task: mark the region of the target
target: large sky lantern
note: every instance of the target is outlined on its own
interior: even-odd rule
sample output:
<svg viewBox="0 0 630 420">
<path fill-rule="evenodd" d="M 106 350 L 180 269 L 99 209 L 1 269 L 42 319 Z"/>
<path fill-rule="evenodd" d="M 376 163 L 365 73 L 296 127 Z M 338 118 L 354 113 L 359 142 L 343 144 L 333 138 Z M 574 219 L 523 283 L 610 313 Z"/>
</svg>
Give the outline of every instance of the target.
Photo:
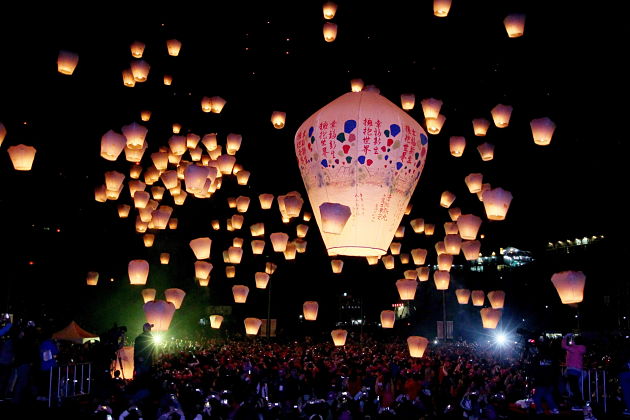
<svg viewBox="0 0 630 420">
<path fill-rule="evenodd" d="M 486 308 L 481 308 L 480 313 L 482 320 L 482 325 L 484 329 L 496 329 L 497 326 L 500 320 L 502 315 L 502 309 Z"/>
<path fill-rule="evenodd" d="M 412 280 L 416 280 L 417 278 L 417 272 L 414 268 L 413 270 L 405 270 L 403 274 L 404 274 L 405 279 Z"/>
<path fill-rule="evenodd" d="M 462 243 L 461 237 L 457 234 L 447 234 L 444 239 L 445 247 L 447 254 L 454 256 L 459 255 Z"/>
<path fill-rule="evenodd" d="M 439 255 L 438 255 L 437 259 L 438 269 L 442 271 L 450 271 L 451 268 L 453 263 L 453 255 L 447 254 L 448 253 L 444 253 Z"/>
<path fill-rule="evenodd" d="M 354 92 L 360 92 L 363 90 L 364 86 L 364 82 L 363 80 L 359 78 L 356 78 L 351 80 L 351 91 Z"/>
<path fill-rule="evenodd" d="M 111 161 L 116 161 L 118 157 L 124 149 L 126 144 L 126 138 L 121 134 L 117 133 L 112 130 L 108 130 L 101 138 L 101 150 L 100 155 L 105 159 Z"/>
<path fill-rule="evenodd" d="M 15 170 L 20 171 L 31 171 L 36 152 L 36 150 L 34 147 L 21 144 L 9 147 L 7 150 L 14 168 Z"/>
<path fill-rule="evenodd" d="M 418 358 L 423 357 L 425 351 L 428 345 L 429 340 L 427 338 L 419 336 L 409 336 L 407 340 L 409 352 L 411 357 Z"/>
<path fill-rule="evenodd" d="M 179 40 L 175 39 L 170 39 L 166 41 L 168 54 L 171 56 L 178 56 L 181 48 L 182 43 Z"/>
<path fill-rule="evenodd" d="M 324 40 L 327 42 L 332 42 L 336 39 L 337 33 L 337 29 L 338 29 L 336 24 L 331 22 L 325 22 L 323 28 L 323 32 Z"/>
<path fill-rule="evenodd" d="M 425 224 L 424 219 L 420 218 L 415 218 L 417 219 L 411 219 L 410 224 L 415 233 L 422 233 L 424 232 Z"/>
<path fill-rule="evenodd" d="M 475 260 L 479 258 L 480 252 L 481 243 L 475 239 L 470 241 L 463 241 L 461 246 L 461 250 L 464 255 L 465 259 L 469 261 Z"/>
<path fill-rule="evenodd" d="M 314 321 L 317 319 L 318 311 L 318 306 L 319 306 L 317 301 L 305 301 L 303 305 L 303 315 L 305 320 L 310 321 Z"/>
<path fill-rule="evenodd" d="M 434 282 L 437 290 L 447 290 L 449 286 L 450 280 L 450 275 L 449 271 L 448 271 L 439 270 L 434 272 Z"/>
<path fill-rule="evenodd" d="M 449 191 L 445 191 L 441 194 L 440 201 L 440 206 L 445 208 L 449 208 L 455 200 L 456 198 L 455 194 Z"/>
<path fill-rule="evenodd" d="M 233 294 L 235 303 L 245 303 L 249 292 L 249 288 L 247 286 L 243 285 L 233 285 L 232 290 Z"/>
<path fill-rule="evenodd" d="M 474 306 L 483 306 L 485 301 L 485 294 L 483 290 L 472 290 L 471 294 L 473 307 Z"/>
<path fill-rule="evenodd" d="M 130 280 L 130 284 L 135 285 L 142 285 L 146 284 L 148 278 L 149 270 L 149 263 L 145 260 L 131 260 L 128 265 L 128 275 Z"/>
<path fill-rule="evenodd" d="M 273 111 L 271 117 L 271 121 L 275 129 L 280 129 L 284 128 L 286 121 L 286 112 L 278 111 Z"/>
<path fill-rule="evenodd" d="M 465 182 L 471 194 L 472 193 L 476 193 L 480 191 L 483 183 L 483 174 L 479 173 L 471 173 L 465 177 Z"/>
<path fill-rule="evenodd" d="M 505 299 L 505 292 L 501 290 L 496 290 L 488 292 L 487 296 L 492 308 L 497 309 L 501 309 L 504 307 Z"/>
<path fill-rule="evenodd" d="M 487 119 L 483 118 L 477 118 L 472 120 L 473 127 L 473 131 L 475 136 L 486 136 L 488 130 L 490 126 L 490 122 Z"/>
<path fill-rule="evenodd" d="M 396 281 L 396 286 L 399 293 L 400 299 L 404 301 L 407 300 L 414 300 L 416 292 L 417 286 L 417 281 L 414 279 L 402 279 Z"/>
<path fill-rule="evenodd" d="M 199 279 L 208 279 L 213 268 L 212 264 L 206 261 L 196 261 L 194 265 L 195 269 L 195 277 Z"/>
<path fill-rule="evenodd" d="M 61 50 L 58 55 L 57 64 L 58 72 L 65 75 L 72 75 L 78 63 L 79 58 L 78 54 L 70 51 Z"/>
<path fill-rule="evenodd" d="M 333 19 L 335 15 L 337 10 L 337 4 L 331 1 L 329 1 L 323 4 L 323 13 L 324 19 L 328 20 Z"/>
<path fill-rule="evenodd" d="M 154 301 L 156 296 L 156 289 L 152 288 L 146 288 L 141 291 L 141 295 L 143 299 L 143 303 L 148 303 L 146 302 Z"/>
<path fill-rule="evenodd" d="M 381 327 L 384 328 L 392 328 L 394 327 L 395 319 L 395 314 L 393 310 L 383 310 L 380 315 Z"/>
<path fill-rule="evenodd" d="M 531 120 L 530 125 L 532 132 L 534 142 L 538 145 L 549 145 L 551 141 L 554 131 L 556 127 L 555 123 L 547 117 L 540 118 Z"/>
<path fill-rule="evenodd" d="M 500 188 L 497 188 L 488 190 L 483 193 L 483 202 L 487 217 L 490 220 L 500 221 L 505 219 L 506 215 L 513 197 L 511 193 Z"/>
<path fill-rule="evenodd" d="M 463 305 L 468 303 L 471 295 L 471 291 L 468 289 L 456 289 L 455 292 L 458 303 Z"/>
<path fill-rule="evenodd" d="M 160 253 L 160 262 L 162 265 L 166 265 L 169 264 L 170 260 L 170 253 L 162 252 L 164 253 Z"/>
<path fill-rule="evenodd" d="M 422 282 L 427 281 L 429 280 L 430 274 L 430 268 L 426 266 L 421 266 L 423 267 L 417 267 L 416 270 L 418 274 L 418 281 Z"/>
<path fill-rule="evenodd" d="M 461 157 L 463 154 L 466 146 L 466 142 L 465 137 L 461 136 L 451 136 L 449 140 L 449 149 L 452 156 L 457 157 Z"/>
<path fill-rule="evenodd" d="M 145 209 L 148 203 L 151 198 L 150 193 L 146 191 L 135 191 L 134 196 L 133 194 L 134 207 L 138 209 Z"/>
<path fill-rule="evenodd" d="M 477 147 L 477 149 L 481 157 L 482 161 L 489 161 L 493 159 L 494 157 L 494 145 L 490 143 L 484 142 Z"/>
<path fill-rule="evenodd" d="M 510 14 L 504 18 L 504 25 L 509 38 L 514 38 L 521 37 L 524 33 L 525 20 L 526 16 L 525 14 Z"/>
<path fill-rule="evenodd" d="M 164 291 L 166 301 L 173 303 L 176 309 L 180 309 L 186 294 L 182 289 L 176 288 L 169 288 Z"/>
<path fill-rule="evenodd" d="M 224 317 L 220 315 L 212 315 L 208 318 L 210 319 L 210 324 L 211 328 L 215 329 L 219 329 L 224 319 Z"/>
<path fill-rule="evenodd" d="M 341 273 L 343 269 L 343 260 L 335 259 L 334 258 L 331 262 L 332 272 L 336 274 Z"/>
<path fill-rule="evenodd" d="M 426 259 L 428 251 L 425 249 L 420 248 L 416 248 L 411 250 L 411 255 L 413 259 L 415 265 L 421 265 L 425 264 Z"/>
<path fill-rule="evenodd" d="M 245 327 L 246 335 L 257 335 L 262 324 L 262 322 L 259 318 L 249 317 L 244 319 L 244 323 Z"/>
<path fill-rule="evenodd" d="M 434 0 L 433 7 L 434 15 L 437 17 L 446 17 L 449 13 L 452 1 L 453 0 Z"/>
<path fill-rule="evenodd" d="M 147 322 L 153 324 L 152 332 L 166 332 L 169 327 L 176 309 L 173 303 L 162 300 L 154 300 L 144 304 L 143 308 Z"/>
<path fill-rule="evenodd" d="M 209 237 L 202 237 L 191 240 L 189 243 L 190 246 L 197 259 L 199 260 L 210 259 L 210 253 L 212 241 Z"/>
<path fill-rule="evenodd" d="M 228 248 L 228 252 L 229 260 L 231 264 L 240 264 L 242 257 L 243 253 L 243 249 L 239 247 L 236 247 L 232 246 Z"/>
<path fill-rule="evenodd" d="M 504 128 L 508 126 L 513 109 L 514 108 L 508 105 L 498 104 L 491 111 L 493 121 L 496 127 L 500 128 Z"/>
<path fill-rule="evenodd" d="M 255 275 L 255 282 L 256 288 L 260 289 L 264 289 L 266 288 L 270 278 L 269 274 L 268 274 L 264 272 L 256 272 Z"/>
<path fill-rule="evenodd" d="M 270 235 L 270 239 L 272 243 L 273 248 L 275 252 L 284 252 L 286 248 L 288 240 L 289 240 L 289 235 L 283 232 L 275 232 Z"/>
<path fill-rule="evenodd" d="M 143 42 L 135 40 L 130 46 L 131 54 L 134 58 L 142 58 L 143 53 L 145 48 L 145 44 Z"/>
<path fill-rule="evenodd" d="M 99 274 L 100 273 L 91 271 L 87 273 L 86 282 L 87 285 L 90 286 L 96 286 L 98 282 L 99 276 Z"/>
<path fill-rule="evenodd" d="M 585 283 L 586 277 L 584 273 L 580 271 L 573 271 L 565 271 L 553 274 L 551 280 L 558 293 L 559 296 L 563 304 L 572 304 L 579 303 L 583 301 Z"/>
<path fill-rule="evenodd" d="M 145 60 L 140 59 L 138 60 L 133 60 L 130 65 L 131 72 L 133 76 L 134 81 L 139 83 L 146 82 L 150 70 L 150 66 Z"/>
<path fill-rule="evenodd" d="M 406 113 L 393 103 L 375 92 L 365 90 L 345 94 L 319 110 L 301 125 L 295 136 L 295 150 L 312 209 L 320 209 L 315 215 L 327 249 L 341 255 L 356 256 L 381 255 L 385 254 L 418 181 L 426 157 L 428 138 L 421 126 Z M 324 203 L 335 203 L 349 207 L 352 213 L 340 234 L 327 233 L 322 226 L 322 217 L 320 206 Z"/>
<path fill-rule="evenodd" d="M 482 222 L 481 218 L 475 215 L 471 214 L 467 214 L 459 216 L 457 222 L 459 233 L 462 239 L 467 240 L 475 240 Z"/>
<path fill-rule="evenodd" d="M 394 268 L 395 266 L 395 260 L 393 255 L 385 255 L 381 257 L 381 261 L 382 261 L 385 268 L 386 269 L 390 270 Z"/>
<path fill-rule="evenodd" d="M 340 347 L 340 346 L 344 346 L 346 342 L 348 332 L 344 329 L 336 329 L 331 331 L 331 335 L 333 340 L 334 345 Z"/>
</svg>

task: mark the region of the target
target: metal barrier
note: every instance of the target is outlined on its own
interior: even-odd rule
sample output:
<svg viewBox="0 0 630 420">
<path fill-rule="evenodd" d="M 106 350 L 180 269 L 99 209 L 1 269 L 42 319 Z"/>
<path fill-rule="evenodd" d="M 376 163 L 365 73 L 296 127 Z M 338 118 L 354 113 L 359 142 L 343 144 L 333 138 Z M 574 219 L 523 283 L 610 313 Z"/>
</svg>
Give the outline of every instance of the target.
<svg viewBox="0 0 630 420">
<path fill-rule="evenodd" d="M 81 363 L 77 364 L 54 367 L 50 369 L 49 378 L 48 407 L 51 407 L 53 396 L 58 402 L 64 399 L 90 394 L 91 388 L 91 384 L 92 380 L 91 373 L 92 368 L 91 363 Z"/>
<path fill-rule="evenodd" d="M 585 402 L 589 402 L 591 406 L 596 405 L 601 408 L 605 415 L 607 412 L 607 400 L 608 396 L 607 387 L 607 380 L 608 374 L 606 370 L 598 369 L 584 369 L 582 374 L 581 383 L 581 390 L 582 400 Z M 565 369 L 563 369 L 563 377 L 565 377 Z M 567 382 L 566 386 L 568 391 L 570 392 Z"/>
</svg>

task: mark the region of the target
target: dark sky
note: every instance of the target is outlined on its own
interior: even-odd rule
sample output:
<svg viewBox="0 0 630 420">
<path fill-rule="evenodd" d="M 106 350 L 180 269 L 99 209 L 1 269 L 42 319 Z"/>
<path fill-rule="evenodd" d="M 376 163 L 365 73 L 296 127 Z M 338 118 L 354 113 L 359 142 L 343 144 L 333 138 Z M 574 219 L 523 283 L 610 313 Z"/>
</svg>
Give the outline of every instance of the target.
<svg viewBox="0 0 630 420">
<path fill-rule="evenodd" d="M 408 225 L 403 250 L 421 246 L 433 250 L 433 241 L 413 234 L 407 220 L 420 216 L 441 226 L 449 216 L 439 205 L 440 193 L 447 189 L 458 195 L 457 206 L 483 211 L 475 196 L 468 194 L 463 179 L 470 172 L 481 172 L 492 184 L 513 192 L 514 198 L 506 222 L 484 223 L 484 253 L 509 245 L 531 249 L 550 241 L 596 234 L 617 235 L 625 176 L 621 170 L 628 148 L 620 122 L 622 95 L 627 88 L 618 47 L 627 34 L 613 24 L 616 19 L 576 3 L 491 1 L 455 1 L 447 19 L 434 18 L 430 2 L 384 2 L 340 1 L 335 21 L 340 29 L 335 43 L 323 42 L 321 2 L 233 2 L 212 8 L 198 19 L 171 17 L 163 20 L 103 21 L 49 17 L 45 19 L 10 19 L 0 27 L 4 58 L 0 67 L 0 119 L 9 132 L 0 150 L 0 211 L 3 216 L 3 266 L 7 306 L 50 298 L 63 304 L 69 296 L 84 296 L 86 271 L 100 271 L 102 283 L 111 278 L 124 285 L 128 260 L 145 257 L 155 265 L 159 252 L 172 252 L 172 266 L 155 268 L 168 285 L 180 287 L 215 304 L 228 304 L 231 297 L 220 254 L 234 235 L 210 230 L 210 220 L 229 218 L 226 197 L 267 193 L 305 192 L 293 152 L 293 135 L 301 123 L 318 109 L 349 90 L 350 78 L 361 78 L 398 105 L 400 93 L 415 93 L 418 105 L 409 114 L 422 123 L 421 98 L 442 98 L 446 123 L 440 135 L 431 136 L 427 162 L 412 200 L 414 212 L 402 220 Z M 152 109 L 146 157 L 169 139 L 172 122 L 182 123 L 184 132 L 219 133 L 220 143 L 231 132 L 243 134 L 243 145 L 236 158 L 253 175 L 245 188 L 228 179 L 212 200 L 189 200 L 174 212 L 181 225 L 176 232 L 159 232 L 155 248 L 144 248 L 130 221 L 117 218 L 114 202 L 96 203 L 93 192 L 107 170 L 129 171 L 126 161 L 108 162 L 99 157 L 101 135 L 137 120 L 141 109 Z M 277 283 L 297 314 L 303 301 L 347 285 L 334 278 L 315 222 L 310 221 L 309 252 L 288 264 L 269 253 L 267 257 L 287 266 Z M 349 261 L 343 279 L 357 293 L 368 283 L 385 291 L 381 297 L 385 308 L 397 298 L 393 283 L 403 271 L 365 271 L 364 261 Z M 496 145 L 494 161 L 482 162 L 474 147 L 482 141 L 473 137 L 471 119 L 490 116 L 489 110 L 500 102 L 515 107 L 508 129 L 491 128 L 485 140 Z M 210 291 L 199 292 L 191 279 L 194 257 L 187 245 L 190 238 L 212 236 L 214 272 Z M 144 59 L 152 65 L 148 81 L 133 88 L 123 87 L 121 72 L 132 60 L 128 47 L 135 39 L 146 43 Z M 5 149 L 20 142 L 38 148 L 33 171 L 21 174 L 13 170 Z M 535 146 L 528 121 L 547 115 L 558 125 L 550 147 Z M 527 13 L 525 36 L 509 40 L 501 21 L 508 13 Z M 80 58 L 75 74 L 67 77 L 56 72 L 56 56 L 61 49 L 78 52 Z M 265 221 L 268 233 L 283 228 L 276 208 L 271 215 L 261 212 L 254 201 L 244 224 Z M 222 114 L 201 113 L 200 98 L 217 95 L 228 100 Z M 239 266 L 239 277 L 253 288 L 253 272 L 261 270 L 266 258 L 252 259 Z M 452 158 L 447 149 L 451 135 L 465 135 L 469 145 L 463 158 Z M 280 131 L 268 121 L 273 110 L 287 111 L 287 126 Z M 179 57 L 167 56 L 165 40 L 177 37 L 183 44 Z M 251 312 L 264 311 L 266 294 L 255 295 Z M 113 286 L 100 285 L 96 297 L 106 302 Z M 163 86 L 162 74 L 173 74 L 173 86 Z M 124 189 L 121 200 L 130 203 L 129 194 Z M 295 222 L 286 229 L 293 236 Z"/>
</svg>

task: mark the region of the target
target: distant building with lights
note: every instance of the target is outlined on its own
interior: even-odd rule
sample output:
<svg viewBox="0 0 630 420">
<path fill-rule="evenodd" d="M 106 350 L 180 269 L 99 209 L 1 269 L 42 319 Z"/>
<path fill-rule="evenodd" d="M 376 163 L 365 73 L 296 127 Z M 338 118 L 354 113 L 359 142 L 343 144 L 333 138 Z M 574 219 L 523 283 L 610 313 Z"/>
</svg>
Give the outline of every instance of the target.
<svg viewBox="0 0 630 420">
<path fill-rule="evenodd" d="M 338 317 L 337 326 L 348 326 L 346 327 L 354 326 L 358 326 L 362 325 L 364 321 L 363 312 L 363 305 L 361 297 L 352 296 L 350 293 L 344 292 L 339 295 L 337 309 L 338 307 Z"/>
<path fill-rule="evenodd" d="M 555 242 L 548 242 L 546 248 L 546 252 L 557 253 L 569 253 L 577 251 L 601 241 L 605 238 L 604 235 L 594 235 L 590 237 L 584 236 L 586 237 L 572 239 L 553 241 Z"/>
</svg>

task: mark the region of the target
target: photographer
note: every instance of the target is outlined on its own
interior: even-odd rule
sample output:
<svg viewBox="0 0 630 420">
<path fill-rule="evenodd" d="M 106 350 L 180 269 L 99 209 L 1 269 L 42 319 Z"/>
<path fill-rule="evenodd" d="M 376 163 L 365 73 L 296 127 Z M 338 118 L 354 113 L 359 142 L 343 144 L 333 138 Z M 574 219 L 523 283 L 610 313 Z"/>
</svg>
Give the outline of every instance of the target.
<svg viewBox="0 0 630 420">
<path fill-rule="evenodd" d="M 566 351 L 566 369 L 565 373 L 569 386 L 571 407 L 572 411 L 583 411 L 582 391 L 583 369 L 583 357 L 586 351 L 586 347 L 580 342 L 581 337 L 568 334 L 563 337 L 561 345 Z"/>
</svg>

